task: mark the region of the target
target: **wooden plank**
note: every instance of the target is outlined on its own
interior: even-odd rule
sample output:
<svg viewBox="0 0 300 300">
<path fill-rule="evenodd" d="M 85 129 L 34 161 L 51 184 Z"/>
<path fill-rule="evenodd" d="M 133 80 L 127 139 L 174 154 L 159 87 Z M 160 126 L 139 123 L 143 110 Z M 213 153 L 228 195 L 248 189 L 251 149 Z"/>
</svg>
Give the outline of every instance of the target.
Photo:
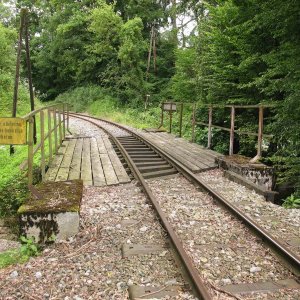
<svg viewBox="0 0 300 300">
<path fill-rule="evenodd" d="M 197 152 L 189 146 L 192 144 L 186 142 L 182 139 L 176 138 L 176 140 L 173 136 L 166 133 L 147 133 L 145 137 L 153 142 L 162 149 L 164 150 L 172 156 L 179 160 L 189 169 L 194 172 L 198 172 L 211 169 L 216 167 L 215 158 L 211 157 L 211 155 L 207 155 L 206 150 L 199 146 Z"/>
<path fill-rule="evenodd" d="M 55 181 L 58 171 L 64 156 L 66 150 L 68 145 L 69 141 L 63 141 L 63 142 L 62 146 L 58 149 L 58 153 L 55 156 L 51 163 L 47 172 L 45 176 L 45 181 Z"/>
<path fill-rule="evenodd" d="M 195 143 L 190 143 L 185 140 L 181 138 L 176 139 L 175 141 L 173 137 L 173 139 L 175 144 L 178 148 L 178 145 L 182 147 L 186 150 L 198 156 L 198 160 L 199 159 L 199 155 L 201 155 L 201 159 L 205 158 L 206 161 L 213 163 L 215 163 L 215 159 L 217 156 L 211 154 L 212 150 L 209 150 L 204 148 L 200 145 L 194 144 Z M 165 134 L 160 137 L 162 138 L 166 138 Z"/>
<path fill-rule="evenodd" d="M 107 153 L 103 140 L 104 139 L 100 136 L 96 137 L 96 138 L 98 146 L 99 153 L 101 154 L 105 154 Z"/>
<path fill-rule="evenodd" d="M 68 180 L 69 173 L 73 155 L 76 143 L 76 140 L 70 140 L 64 156 L 58 171 L 55 181 L 64 181 Z"/>
<path fill-rule="evenodd" d="M 106 154 L 100 153 L 100 157 L 102 165 L 104 172 L 105 177 L 107 185 L 117 184 L 119 183 L 118 179 L 116 175 L 108 154 Z"/>
<path fill-rule="evenodd" d="M 93 182 L 94 186 L 105 186 L 106 184 L 104 173 L 101 162 L 99 152 L 97 141 L 95 138 L 91 138 L 91 154 L 92 168 Z"/>
<path fill-rule="evenodd" d="M 123 166 L 116 153 L 107 137 L 104 137 L 103 140 L 105 146 L 110 159 L 115 172 L 117 176 L 119 182 L 124 183 L 130 182 L 130 179 Z"/>
<path fill-rule="evenodd" d="M 207 149 L 200 145 L 195 143 L 191 143 L 182 138 L 178 139 L 175 140 L 180 142 L 184 144 L 188 149 L 193 149 L 197 151 L 201 151 L 205 152 L 206 155 L 212 157 L 215 161 L 215 158 L 223 156 L 223 155 L 219 153 L 209 149 Z M 166 133 L 159 133 L 160 135 L 164 134 L 164 138 L 166 138 L 171 139 L 172 137 L 173 136 Z M 174 137 L 173 138 L 174 140 Z"/>
<path fill-rule="evenodd" d="M 149 134 L 148 134 L 146 138 L 147 138 L 157 145 L 160 148 L 165 151 L 170 155 L 177 159 L 188 168 L 194 172 L 198 172 L 201 170 L 195 163 L 190 161 L 185 157 L 181 156 L 183 155 L 177 152 L 179 151 L 174 150 L 177 148 L 173 146 L 171 146 L 165 141 Z"/>
<path fill-rule="evenodd" d="M 80 179 L 81 169 L 81 161 L 83 144 L 83 140 L 82 138 L 76 140 L 76 143 L 73 155 L 72 160 L 70 167 L 68 179 L 71 180 Z"/>
<path fill-rule="evenodd" d="M 216 166 L 215 161 L 216 160 L 206 155 L 202 148 L 201 151 L 196 151 L 196 152 L 191 149 L 188 149 L 188 145 L 186 142 L 182 143 L 178 139 L 174 139 L 166 142 L 169 146 L 170 147 L 180 155 L 185 160 L 187 160 L 193 164 L 196 164 L 200 169 L 204 169 L 211 168 Z"/>
<path fill-rule="evenodd" d="M 90 142 L 90 138 L 85 138 L 83 141 L 82 159 L 81 172 L 81 179 L 83 180 L 83 184 L 86 185 L 93 185 L 92 171 L 91 164 L 91 155 Z"/>
</svg>

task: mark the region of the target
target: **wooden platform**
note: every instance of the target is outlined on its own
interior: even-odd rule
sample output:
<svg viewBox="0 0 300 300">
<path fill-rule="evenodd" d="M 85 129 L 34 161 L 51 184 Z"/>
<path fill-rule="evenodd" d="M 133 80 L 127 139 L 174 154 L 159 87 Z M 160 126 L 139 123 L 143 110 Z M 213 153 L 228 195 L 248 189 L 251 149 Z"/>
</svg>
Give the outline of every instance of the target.
<svg viewBox="0 0 300 300">
<path fill-rule="evenodd" d="M 58 150 L 58 154 L 55 156 L 45 176 L 45 181 L 61 181 L 79 179 L 83 180 L 84 185 L 103 186 L 129 182 L 130 179 L 107 137 L 81 137 L 75 138 L 66 139 Z"/>
<path fill-rule="evenodd" d="M 177 138 L 173 135 L 165 132 L 143 132 L 142 135 L 143 137 L 152 142 L 157 146 L 179 161 L 190 170 L 195 173 L 201 172 L 219 167 L 216 162 L 216 158 L 222 156 L 222 155 L 214 151 L 205 148 L 197 144 L 188 142 L 188 141 L 182 138 Z"/>
</svg>

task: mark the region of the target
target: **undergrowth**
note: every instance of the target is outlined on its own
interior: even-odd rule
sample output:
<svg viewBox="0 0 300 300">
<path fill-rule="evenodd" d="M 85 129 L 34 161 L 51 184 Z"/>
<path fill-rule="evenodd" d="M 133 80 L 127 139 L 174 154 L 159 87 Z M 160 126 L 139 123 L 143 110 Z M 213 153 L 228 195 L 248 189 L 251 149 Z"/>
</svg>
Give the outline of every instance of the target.
<svg viewBox="0 0 300 300">
<path fill-rule="evenodd" d="M 40 252 L 39 246 L 35 243 L 33 239 L 28 239 L 22 236 L 20 237 L 22 244 L 20 248 L 16 249 L 8 250 L 4 252 L 0 253 L 0 269 L 14 264 L 23 263 L 27 262 L 32 256 L 37 256 Z"/>
</svg>

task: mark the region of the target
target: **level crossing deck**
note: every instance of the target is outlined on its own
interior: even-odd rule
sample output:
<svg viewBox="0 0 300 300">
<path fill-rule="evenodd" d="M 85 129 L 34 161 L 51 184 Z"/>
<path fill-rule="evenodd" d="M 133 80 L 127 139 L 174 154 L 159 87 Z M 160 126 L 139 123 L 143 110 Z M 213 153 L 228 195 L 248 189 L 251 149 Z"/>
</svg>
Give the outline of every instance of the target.
<svg viewBox="0 0 300 300">
<path fill-rule="evenodd" d="M 193 172 L 197 173 L 213 169 L 218 167 L 215 159 L 223 155 L 213 151 L 205 148 L 197 144 L 188 142 L 188 141 L 182 138 L 179 138 L 171 134 L 164 132 L 146 132 L 140 133 L 144 138 L 153 143 L 168 154 L 176 159 L 182 163 L 186 167 Z"/>
<path fill-rule="evenodd" d="M 70 137 L 65 139 L 62 144 L 50 165 L 45 177 L 45 181 L 62 181 L 79 179 L 83 180 L 84 185 L 95 186 L 115 185 L 116 184 L 130 182 L 130 179 L 125 170 L 121 162 L 115 152 L 108 138 L 103 136 L 89 137 L 80 136 L 82 137 Z"/>
</svg>

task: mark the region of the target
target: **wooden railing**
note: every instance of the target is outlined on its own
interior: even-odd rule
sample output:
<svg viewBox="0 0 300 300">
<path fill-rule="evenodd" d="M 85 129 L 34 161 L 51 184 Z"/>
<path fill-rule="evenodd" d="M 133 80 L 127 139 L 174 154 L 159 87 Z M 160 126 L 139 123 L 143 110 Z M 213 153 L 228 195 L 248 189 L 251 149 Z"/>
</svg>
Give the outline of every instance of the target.
<svg viewBox="0 0 300 300">
<path fill-rule="evenodd" d="M 40 166 L 42 179 L 44 179 L 46 170 L 46 163 L 50 164 L 55 154 L 57 154 L 59 148 L 66 135 L 66 131 L 69 130 L 69 108 L 67 104 L 57 104 L 45 107 L 33 111 L 23 117 L 22 117 L 27 123 L 27 135 L 28 157 L 20 166 L 21 171 L 27 168 L 28 172 L 28 185 L 31 186 L 33 182 L 33 177 L 34 157 L 40 150 Z M 39 126 L 37 143 L 34 145 L 34 124 L 39 118 Z M 48 151 L 46 151 L 46 144 L 48 140 Z"/>
<path fill-rule="evenodd" d="M 234 145 L 234 134 L 253 136 L 257 137 L 257 154 L 252 161 L 259 159 L 262 155 L 262 146 L 263 138 L 272 138 L 273 135 L 263 133 L 264 123 L 264 110 L 267 108 L 271 108 L 275 105 L 210 105 L 198 105 L 195 103 L 169 102 L 164 102 L 161 107 L 163 108 L 164 104 L 172 105 L 176 105 L 178 111 L 179 106 L 179 135 L 181 138 L 182 129 L 183 107 L 188 105 L 192 110 L 191 122 L 192 130 L 192 142 L 195 142 L 195 137 L 196 125 L 200 125 L 204 126 L 208 128 L 207 141 L 207 148 L 211 150 L 212 142 L 212 128 L 216 128 L 230 133 L 229 144 L 229 155 L 233 155 Z M 258 128 L 257 132 L 244 131 L 236 128 L 236 110 L 246 110 L 248 109 L 258 109 Z M 213 124 L 213 110 L 219 109 L 223 109 L 228 107 L 230 110 L 230 128 L 225 127 Z M 208 123 L 198 121 L 196 116 L 198 109 L 207 109 L 208 119 Z M 171 134 L 172 128 L 172 115 L 175 111 L 170 111 L 170 127 L 169 131 Z M 164 114 L 163 109 L 162 110 L 161 122 L 160 127 L 163 126 Z"/>
<path fill-rule="evenodd" d="M 253 162 L 261 158 L 262 154 L 262 145 L 263 137 L 272 139 L 273 135 L 268 135 L 263 133 L 264 119 L 264 109 L 266 108 L 275 107 L 271 105 L 231 105 L 219 106 L 215 105 L 205 106 L 208 110 L 208 123 L 201 122 L 197 121 L 195 116 L 197 108 L 195 104 L 193 110 L 192 127 L 192 141 L 196 140 L 195 139 L 195 125 L 202 125 L 208 127 L 208 139 L 207 148 L 210 149 L 212 140 L 212 128 L 217 128 L 226 131 L 230 133 L 229 148 L 229 155 L 233 155 L 234 143 L 234 134 L 253 136 L 257 136 L 257 155 L 253 158 Z M 239 129 L 235 129 L 235 124 L 236 110 L 239 109 L 258 109 L 258 132 L 253 132 L 243 131 Z M 212 118 L 213 109 L 219 109 L 222 108 L 230 108 L 231 113 L 230 114 L 230 128 L 219 126 L 213 124 L 213 116 Z"/>
</svg>

